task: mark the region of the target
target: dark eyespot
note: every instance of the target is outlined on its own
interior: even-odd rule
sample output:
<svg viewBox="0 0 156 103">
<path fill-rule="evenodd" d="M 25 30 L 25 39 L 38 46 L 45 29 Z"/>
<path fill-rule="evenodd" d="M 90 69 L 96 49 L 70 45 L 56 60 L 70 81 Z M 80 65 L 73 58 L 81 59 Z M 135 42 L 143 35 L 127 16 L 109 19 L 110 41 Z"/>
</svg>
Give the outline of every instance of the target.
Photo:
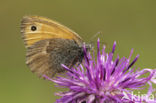
<svg viewBox="0 0 156 103">
<path fill-rule="evenodd" d="M 37 29 L 37 27 L 35 26 L 31 26 L 31 30 L 34 31 L 38 30 Z"/>
</svg>

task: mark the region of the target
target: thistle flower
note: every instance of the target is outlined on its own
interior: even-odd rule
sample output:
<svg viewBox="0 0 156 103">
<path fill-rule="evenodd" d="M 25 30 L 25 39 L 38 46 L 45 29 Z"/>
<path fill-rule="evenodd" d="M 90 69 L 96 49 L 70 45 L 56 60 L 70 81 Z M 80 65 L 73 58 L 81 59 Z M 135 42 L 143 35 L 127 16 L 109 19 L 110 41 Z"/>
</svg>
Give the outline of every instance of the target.
<svg viewBox="0 0 156 103">
<path fill-rule="evenodd" d="M 64 65 L 62 66 L 68 71 L 64 77 L 62 76 L 54 78 L 56 79 L 51 79 L 47 77 L 46 78 L 54 82 L 59 86 L 68 88 L 70 90 L 69 91 L 57 93 L 55 94 L 62 97 L 55 102 L 58 103 L 143 103 L 156 103 L 156 102 L 155 98 L 151 99 L 151 95 L 155 96 L 154 95 L 154 90 L 152 84 L 156 82 L 156 70 L 154 69 L 146 69 L 138 70 L 134 71 L 135 67 L 132 67 L 137 60 L 139 56 L 138 54 L 132 62 L 130 62 L 130 61 L 133 51 L 133 49 L 132 49 L 128 58 L 124 57 L 123 56 L 120 60 L 119 56 L 114 60 L 113 61 L 113 57 L 116 45 L 115 41 L 111 52 L 106 54 L 104 45 L 102 52 L 100 52 L 100 45 L 99 40 L 98 38 L 97 45 L 97 58 L 95 61 L 94 51 L 93 53 L 93 57 L 90 52 L 88 54 L 84 45 L 84 49 L 85 57 L 84 56 L 85 61 L 77 67 L 70 69 Z M 148 92 L 144 97 L 139 95 L 134 95 L 132 91 L 137 90 L 143 89 L 148 86 L 146 85 L 149 84 L 148 89 L 149 87 Z M 148 74 L 148 76 L 142 76 L 146 74 Z"/>
</svg>

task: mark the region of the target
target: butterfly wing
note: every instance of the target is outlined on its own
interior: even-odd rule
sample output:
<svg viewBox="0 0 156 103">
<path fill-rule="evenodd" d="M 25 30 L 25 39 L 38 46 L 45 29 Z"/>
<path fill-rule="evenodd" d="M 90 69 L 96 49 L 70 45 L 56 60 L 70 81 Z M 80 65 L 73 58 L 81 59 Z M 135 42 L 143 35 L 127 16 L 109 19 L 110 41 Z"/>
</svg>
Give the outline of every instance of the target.
<svg viewBox="0 0 156 103">
<path fill-rule="evenodd" d="M 44 74 L 50 77 L 52 77 L 58 72 L 62 72 L 61 64 L 66 64 L 64 65 L 70 66 L 74 65 L 79 59 L 82 54 L 82 47 L 78 46 L 82 44 L 82 40 L 80 36 L 71 30 L 64 26 L 56 22 L 46 18 L 37 16 L 26 16 L 22 19 L 21 26 L 21 30 L 22 36 L 24 40 L 25 45 L 27 49 L 26 60 L 26 64 L 30 67 L 31 71 L 32 71 L 38 74 L 38 76 L 42 76 Z"/>
<path fill-rule="evenodd" d="M 37 16 L 26 16 L 24 17 L 23 18 L 21 24 L 21 33 L 23 34 L 23 38 L 26 45 L 26 46 L 30 46 L 36 42 L 42 40 L 53 38 L 57 38 L 70 39 L 74 40 L 79 44 L 83 43 L 81 38 L 78 34 L 66 27 L 57 22 L 54 21 L 43 17 Z"/>
<path fill-rule="evenodd" d="M 83 55 L 83 48 L 78 45 L 74 40 L 65 39 L 55 38 L 57 39 L 52 39 L 42 40 L 38 42 L 37 42 L 31 46 L 27 48 L 27 59 L 26 64 L 30 67 L 31 71 L 35 72 L 40 78 L 43 74 L 44 74 L 48 76 L 48 77 L 52 77 L 57 73 L 63 72 L 65 71 L 61 64 L 63 64 L 69 67 L 70 68 L 77 63 L 82 61 Z"/>
<path fill-rule="evenodd" d="M 31 46 L 27 47 L 26 60 L 26 64 L 28 65 L 32 72 L 34 72 L 40 77 L 44 74 L 49 76 L 49 72 L 52 76 L 53 74 L 54 73 L 55 75 L 54 71 L 51 69 L 50 68 L 49 59 L 50 61 L 50 54 L 46 52 L 47 46 L 49 46 L 49 41 L 44 40 L 40 40 L 42 41 L 37 42 Z"/>
</svg>

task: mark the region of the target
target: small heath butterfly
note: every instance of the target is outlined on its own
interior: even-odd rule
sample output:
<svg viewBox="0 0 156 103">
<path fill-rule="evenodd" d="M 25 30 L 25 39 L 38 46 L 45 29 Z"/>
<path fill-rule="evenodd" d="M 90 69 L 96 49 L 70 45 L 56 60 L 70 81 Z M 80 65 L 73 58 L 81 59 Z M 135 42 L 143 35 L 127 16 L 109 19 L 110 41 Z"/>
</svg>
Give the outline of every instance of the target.
<svg viewBox="0 0 156 103">
<path fill-rule="evenodd" d="M 79 35 L 68 28 L 55 21 L 43 17 L 37 16 L 24 16 L 21 22 L 21 31 L 25 46 L 27 51 L 26 52 L 26 64 L 28 65 L 32 72 L 34 72 L 40 77 L 42 77 L 42 75 L 45 75 L 51 78 L 52 77 L 57 73 L 60 73 L 65 71 L 65 69 L 60 65 L 63 64 L 70 68 L 79 63 L 81 63 L 84 56 L 83 47 L 83 41 Z"/>
</svg>

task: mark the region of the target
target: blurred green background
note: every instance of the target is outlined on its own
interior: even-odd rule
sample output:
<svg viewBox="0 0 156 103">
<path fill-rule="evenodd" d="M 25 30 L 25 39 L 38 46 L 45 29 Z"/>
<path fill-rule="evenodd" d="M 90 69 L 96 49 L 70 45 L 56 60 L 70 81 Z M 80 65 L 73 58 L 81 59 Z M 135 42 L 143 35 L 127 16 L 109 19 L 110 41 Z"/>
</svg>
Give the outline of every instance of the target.
<svg viewBox="0 0 156 103">
<path fill-rule="evenodd" d="M 98 36 L 102 42 L 106 42 L 109 50 L 116 39 L 117 43 L 117 53 L 121 56 L 128 56 L 131 48 L 134 48 L 135 52 L 133 57 L 140 53 L 140 57 L 135 67 L 148 68 L 156 68 L 156 5 L 156 0 L 1 0 L 0 3 L 0 53 L 0 103 L 53 103 L 57 97 L 54 94 L 54 92 L 58 91 L 51 82 L 40 79 L 35 75 L 31 72 L 25 64 L 25 50 L 23 42 L 21 38 L 20 29 L 20 24 L 21 18 L 25 15 L 35 15 L 44 16 L 56 20 L 72 29 L 78 33 L 85 40 L 83 41 L 89 42 L 89 38 L 90 38 L 98 32 L 100 31 L 103 33 Z M 96 43 L 97 38 L 94 38 L 94 43 Z"/>
</svg>

